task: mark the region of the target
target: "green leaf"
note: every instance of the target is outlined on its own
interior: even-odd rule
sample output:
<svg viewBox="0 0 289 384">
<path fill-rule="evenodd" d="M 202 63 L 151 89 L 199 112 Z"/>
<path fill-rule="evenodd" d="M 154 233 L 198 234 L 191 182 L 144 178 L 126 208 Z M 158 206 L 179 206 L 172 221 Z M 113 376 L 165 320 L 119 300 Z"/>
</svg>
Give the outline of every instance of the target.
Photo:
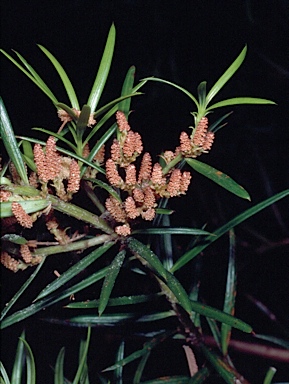
<svg viewBox="0 0 289 384">
<path fill-rule="evenodd" d="M 115 190 L 115 189 L 108 184 L 100 180 L 96 179 L 89 178 L 85 178 L 85 180 L 87 180 L 106 190 L 108 193 L 121 203 L 122 203 L 122 201 L 119 195 Z"/>
<path fill-rule="evenodd" d="M 94 116 L 96 117 L 102 114 L 107 111 L 107 110 L 112 109 L 115 111 L 114 114 L 118 109 L 119 111 L 119 104 L 126 101 L 131 99 L 131 97 L 142 95 L 144 94 L 141 92 L 135 92 L 122 96 L 121 96 L 113 100 L 96 111 L 94 112 Z"/>
<path fill-rule="evenodd" d="M 230 66 L 218 80 L 211 89 L 208 94 L 206 98 L 206 100 L 207 106 L 213 98 L 234 74 L 238 69 L 244 60 L 246 55 L 247 50 L 247 46 L 245 46 L 239 55 L 235 60 Z"/>
<path fill-rule="evenodd" d="M 112 24 L 108 36 L 106 44 L 104 51 L 98 71 L 87 103 L 91 108 L 91 112 L 94 112 L 101 96 L 103 90 L 108 76 L 111 64 L 113 55 L 115 42 L 115 37 L 116 33 L 114 24 Z"/>
<path fill-rule="evenodd" d="M 87 278 L 76 284 L 68 288 L 61 292 L 57 292 L 36 302 L 25 308 L 18 311 L 5 319 L 1 323 L 1 329 L 6 328 L 29 317 L 43 309 L 48 307 L 84 289 L 105 277 L 107 272 L 108 268 L 104 268 L 91 275 Z"/>
<path fill-rule="evenodd" d="M 228 314 L 233 315 L 235 307 L 236 288 L 237 282 L 236 274 L 235 257 L 235 236 L 234 231 L 232 228 L 229 233 L 230 237 L 230 243 L 229 258 L 228 267 L 227 278 L 223 311 Z M 229 343 L 231 335 L 231 327 L 228 325 L 223 323 L 221 327 L 221 343 L 223 355 L 225 356 L 227 355 Z"/>
<path fill-rule="evenodd" d="M 43 89 L 43 91 L 51 100 L 56 102 L 57 100 L 52 92 L 46 84 L 38 74 L 31 66 L 17 51 L 13 50 L 13 51 L 18 57 L 22 62 L 31 74 L 37 83 L 37 84 L 42 91 Z"/>
<path fill-rule="evenodd" d="M 154 77 L 149 77 L 142 80 L 145 81 L 155 81 L 167 84 L 172 86 L 180 90 L 184 93 L 194 102 L 197 107 L 198 108 L 199 108 L 199 104 L 196 98 L 189 92 L 184 88 L 173 83 L 169 81 Z"/>
<path fill-rule="evenodd" d="M 159 296 L 160 298 L 160 294 L 154 294 L 152 295 L 138 295 L 126 296 L 114 298 L 110 298 L 107 305 L 110 306 L 117 306 L 130 305 L 148 302 L 154 300 L 156 300 Z M 84 309 L 93 308 L 98 308 L 99 304 L 99 300 L 90 300 L 92 301 L 77 302 L 73 302 L 67 305 L 66 308 L 86 308 Z"/>
<path fill-rule="evenodd" d="M 40 293 L 34 301 L 38 300 L 44 297 L 53 292 L 65 284 L 100 257 L 111 248 L 114 243 L 113 242 L 109 242 L 101 246 L 96 249 L 82 259 L 66 271 L 59 277 L 51 283 L 46 286 Z"/>
<path fill-rule="evenodd" d="M 123 379 L 123 366 L 119 367 L 114 371 L 114 382 L 118 384 L 122 384 L 123 382 L 122 377 Z M 124 357 L 124 352 L 125 342 L 123 341 L 122 340 L 117 351 L 116 358 L 116 362 L 123 359 Z"/>
<path fill-rule="evenodd" d="M 39 264 L 35 270 L 26 281 L 22 285 L 18 292 L 14 295 L 12 299 L 7 303 L 1 313 L 0 322 L 5 317 L 7 313 L 15 303 L 18 299 L 28 287 L 35 278 L 42 267 L 44 263 L 45 259 L 44 257 L 43 259 L 40 264 Z"/>
<path fill-rule="evenodd" d="M 270 367 L 267 372 L 264 380 L 263 384 L 271 384 L 272 382 L 272 380 L 277 370 L 276 368 L 272 367 Z"/>
<path fill-rule="evenodd" d="M 289 195 L 289 189 L 281 192 L 267 199 L 238 215 L 234 218 L 213 232 L 213 235 L 210 235 L 204 238 L 200 244 L 196 246 L 192 249 L 184 254 L 174 265 L 171 269 L 171 272 L 175 272 L 189 262 L 207 247 L 228 231 L 244 221 L 272 204 Z"/>
<path fill-rule="evenodd" d="M 159 227 L 157 228 L 150 228 L 141 230 L 135 230 L 134 229 L 133 234 L 143 234 L 164 235 L 169 234 L 172 235 L 209 235 L 210 233 L 206 231 L 199 229 L 190 228 L 182 227 Z"/>
<path fill-rule="evenodd" d="M 178 280 L 168 271 L 166 270 L 156 254 L 155 254 L 148 248 L 143 244 L 136 239 L 130 238 L 128 241 L 128 247 L 133 253 L 137 254 L 143 258 L 150 266 L 154 270 L 161 276 L 167 286 L 174 295 L 176 300 L 182 305 L 185 310 L 189 313 L 191 312 L 191 303 L 189 298 L 185 290 Z"/>
<path fill-rule="evenodd" d="M 82 355 L 81 360 L 79 365 L 74 379 L 72 383 L 73 384 L 78 384 L 84 368 L 86 364 L 86 362 L 88 351 L 90 341 L 91 333 L 91 327 L 88 327 L 87 333 L 87 337 L 85 347 Z"/>
<path fill-rule="evenodd" d="M 54 370 L 54 384 L 64 384 L 64 365 L 65 351 L 65 347 L 62 347 L 57 357 L 57 358 Z"/>
<path fill-rule="evenodd" d="M 198 96 L 199 100 L 200 108 L 204 108 L 206 103 L 206 87 L 207 83 L 208 82 L 204 81 L 200 83 L 198 87 Z"/>
<path fill-rule="evenodd" d="M 70 141 L 63 137 L 63 135 L 59 134 L 49 130 L 42 128 L 34 127 L 33 130 L 35 130 L 48 134 L 50 136 L 52 136 L 65 143 L 76 152 L 77 149 L 75 145 L 73 145 Z"/>
<path fill-rule="evenodd" d="M 76 128 L 77 136 L 79 141 L 81 140 L 84 132 L 87 127 L 91 111 L 90 107 L 88 105 L 84 105 L 82 109 L 79 117 L 77 121 Z"/>
<path fill-rule="evenodd" d="M 106 372 L 109 371 L 114 370 L 117 368 L 122 367 L 135 360 L 141 357 L 151 350 L 166 339 L 167 338 L 173 334 L 175 332 L 169 331 L 162 333 L 154 338 L 148 342 L 144 344 L 143 348 L 135 352 L 134 352 L 125 358 L 119 361 L 113 365 L 103 370 L 102 372 Z"/>
<path fill-rule="evenodd" d="M 145 354 L 141 357 L 140 361 L 136 369 L 135 374 L 133 380 L 133 384 L 139 384 L 142 376 L 143 372 L 144 369 L 148 359 L 151 353 L 151 350 L 147 350 Z"/>
<path fill-rule="evenodd" d="M 246 190 L 227 175 L 220 171 L 208 165 L 197 160 L 188 158 L 186 161 L 193 169 L 210 179 L 222 187 L 226 189 L 232 193 L 242 198 L 250 200 L 250 197 Z"/>
<path fill-rule="evenodd" d="M 113 288 L 117 277 L 121 268 L 126 254 L 125 250 L 121 250 L 116 256 L 109 267 L 109 269 L 102 286 L 100 297 L 99 307 L 98 310 L 99 316 L 101 316 L 105 309 L 107 305 Z"/>
<path fill-rule="evenodd" d="M 38 86 L 51 100 L 55 105 L 58 102 L 56 98 L 54 97 L 52 93 L 46 85 L 47 84 L 43 85 L 44 83 L 43 81 L 39 82 L 39 78 L 37 76 L 36 78 L 34 77 L 35 73 L 32 75 L 22 66 L 14 59 L 11 56 L 1 49 L 0 48 L 0 52 L 2 52 L 12 63 L 26 75 L 30 80 L 34 82 L 34 84 Z M 20 58 L 19 54 L 16 53 Z"/>
<path fill-rule="evenodd" d="M 125 78 L 122 89 L 121 94 L 123 96 L 125 96 L 131 94 L 132 92 L 134 81 L 136 69 L 135 66 L 131 66 L 128 71 Z M 118 106 L 118 110 L 122 111 L 125 115 L 127 119 L 130 111 L 131 98 L 129 98 L 119 102 Z"/>
<path fill-rule="evenodd" d="M 24 209 L 27 214 L 32 213 L 40 211 L 44 209 L 49 205 L 49 201 L 46 199 L 40 199 L 36 200 L 33 200 L 17 201 L 22 207 Z M 1 218 L 9 217 L 13 216 L 12 209 L 11 211 L 12 202 L 5 202 L 1 203 Z"/>
<path fill-rule="evenodd" d="M 79 105 L 74 89 L 65 71 L 61 65 L 58 61 L 46 48 L 41 45 L 38 44 L 38 47 L 41 49 L 51 62 L 55 68 L 60 77 L 62 81 L 68 96 L 71 104 L 74 109 L 80 110 Z"/>
<path fill-rule="evenodd" d="M 24 344 L 21 339 L 25 339 L 25 331 L 23 331 L 19 339 L 16 352 L 15 359 L 12 372 L 11 381 L 14 384 L 21 384 L 22 375 L 24 364 Z"/>
<path fill-rule="evenodd" d="M 27 380 L 26 382 L 30 384 L 36 384 L 36 369 L 34 357 L 31 349 L 29 345 L 25 339 L 20 337 L 20 339 L 24 344 L 26 359 L 26 364 Z"/>
<path fill-rule="evenodd" d="M 221 101 L 212 105 L 206 109 L 207 111 L 222 107 L 233 105 L 250 104 L 271 104 L 276 105 L 276 103 L 272 101 L 265 99 L 250 97 L 235 97 L 237 98 L 232 98 Z"/>
<path fill-rule="evenodd" d="M 5 384 L 10 384 L 10 382 L 9 377 L 5 368 L 2 362 L 0 360 L 0 369 L 1 375 L 2 377 L 0 377 L 1 381 L 1 384 L 2 384 L 2 382 Z M 3 381 L 2 380 L 3 377 Z"/>
<path fill-rule="evenodd" d="M 19 175 L 25 184 L 29 184 L 26 170 L 25 165 L 23 161 L 21 152 L 18 146 L 12 126 L 6 109 L 3 101 L 0 96 L 0 104 L 1 136 L 5 147 L 9 157 L 13 163 Z"/>
<path fill-rule="evenodd" d="M 227 364 L 224 360 L 214 352 L 210 350 L 205 346 L 202 343 L 200 346 L 203 353 L 212 366 L 216 371 L 223 379 L 226 383 L 231 384 L 235 384 L 235 383 L 240 381 L 241 382 L 239 379 L 241 378 L 240 374 L 234 369 Z"/>
<path fill-rule="evenodd" d="M 1 241 L 7 241 L 11 242 L 15 244 L 20 244 L 18 245 L 26 244 L 27 242 L 27 240 L 23 237 L 19 235 L 15 234 L 6 234 L 1 237 Z"/>
</svg>

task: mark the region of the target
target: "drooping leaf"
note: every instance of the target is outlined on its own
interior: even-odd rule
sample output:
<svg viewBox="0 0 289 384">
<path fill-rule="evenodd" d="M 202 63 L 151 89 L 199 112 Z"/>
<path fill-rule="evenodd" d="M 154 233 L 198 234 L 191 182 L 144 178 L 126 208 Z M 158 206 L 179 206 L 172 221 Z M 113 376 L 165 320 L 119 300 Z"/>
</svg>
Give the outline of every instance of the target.
<svg viewBox="0 0 289 384">
<path fill-rule="evenodd" d="M 20 177 L 25 184 L 29 184 L 27 173 L 25 167 L 25 165 L 23 161 L 21 152 L 18 146 L 12 126 L 6 109 L 3 101 L 0 96 L 0 118 L 1 126 L 0 124 L 1 132 L 1 136 L 5 147 L 9 157 L 13 163 Z"/>
<path fill-rule="evenodd" d="M 238 184 L 231 178 L 227 175 L 220 171 L 210 166 L 195 159 L 188 158 L 186 161 L 193 169 L 210 179 L 222 187 L 226 189 L 232 193 L 242 198 L 250 200 L 250 197 L 247 191 L 243 187 Z"/>
</svg>

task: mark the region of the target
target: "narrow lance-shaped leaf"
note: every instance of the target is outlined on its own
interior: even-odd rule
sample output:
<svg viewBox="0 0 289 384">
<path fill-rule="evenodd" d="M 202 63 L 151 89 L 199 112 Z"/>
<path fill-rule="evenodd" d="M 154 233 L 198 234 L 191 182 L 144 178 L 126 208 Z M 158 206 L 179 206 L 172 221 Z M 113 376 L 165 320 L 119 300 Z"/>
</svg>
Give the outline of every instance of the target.
<svg viewBox="0 0 289 384">
<path fill-rule="evenodd" d="M 87 127 L 91 111 L 90 107 L 89 106 L 85 104 L 82 109 L 79 117 L 77 121 L 76 128 L 77 137 L 78 141 L 77 144 L 79 147 L 82 143 L 82 138 L 83 134 Z M 78 154 L 82 156 L 82 152 Z"/>
<path fill-rule="evenodd" d="M 25 339 L 25 331 L 23 331 L 19 339 L 17 347 L 15 359 L 14 361 L 12 373 L 11 380 L 13 384 L 21 384 L 23 368 L 24 366 L 24 344 L 21 339 Z"/>
<path fill-rule="evenodd" d="M 207 164 L 206 164 L 194 159 L 186 159 L 186 162 L 195 170 L 213 181 L 230 192 L 242 198 L 250 200 L 250 197 L 247 191 L 243 187 L 238 184 L 231 178 L 229 176 Z"/>
<path fill-rule="evenodd" d="M 122 384 L 123 382 L 122 377 L 123 379 L 123 367 L 121 366 L 117 368 L 116 369 L 114 372 L 114 382 L 118 384 Z M 118 362 L 118 361 L 123 359 L 124 357 L 125 342 L 123 341 L 122 340 L 117 351 L 116 357 L 115 361 Z"/>
<path fill-rule="evenodd" d="M 114 50 L 115 40 L 116 33 L 114 25 L 112 25 L 109 32 L 106 44 L 104 51 L 95 81 L 92 88 L 87 104 L 91 107 L 92 114 L 95 110 L 100 98 L 106 82 L 110 68 Z"/>
<path fill-rule="evenodd" d="M 233 105 L 252 104 L 270 104 L 275 105 L 276 103 L 270 100 L 260 98 L 248 97 L 235 97 L 237 98 L 232 98 L 221 101 L 212 105 L 206 109 L 207 111 L 222 107 Z"/>
<path fill-rule="evenodd" d="M 64 384 L 64 365 L 65 351 L 65 347 L 62 347 L 57 357 L 55 366 L 54 371 L 54 384 Z"/>
<path fill-rule="evenodd" d="M 0 374 L 1 372 L 0 381 L 1 379 L 0 383 L 6 384 L 10 384 L 10 382 L 8 374 L 1 360 L 0 362 Z"/>
<path fill-rule="evenodd" d="M 91 327 L 88 327 L 87 333 L 87 337 L 84 350 L 78 367 L 75 377 L 72 383 L 73 384 L 78 384 L 83 371 L 84 367 L 85 366 L 87 357 L 90 340 L 91 334 Z"/>
<path fill-rule="evenodd" d="M 20 339 L 24 344 L 24 346 L 26 354 L 26 364 L 27 380 L 26 382 L 30 384 L 36 384 L 36 369 L 35 362 L 34 358 L 33 353 L 29 345 L 25 339 L 20 338 Z"/>
<path fill-rule="evenodd" d="M 99 309 L 98 307 L 99 317 L 103 313 L 108 303 L 109 298 L 115 283 L 115 281 L 118 275 L 124 260 L 126 254 L 125 250 L 121 250 L 116 256 L 112 262 L 110 266 L 107 274 L 103 283 L 103 284 L 100 296 Z"/>
<path fill-rule="evenodd" d="M 184 254 L 174 265 L 171 269 L 171 272 L 175 272 L 190 261 L 195 257 L 213 242 L 220 238 L 224 234 L 232 228 L 236 226 L 244 221 L 272 204 L 289 195 L 289 190 L 285 190 L 267 199 L 243 212 L 213 232 L 213 235 L 209 235 L 202 239 L 202 242 L 189 251 Z"/>
<path fill-rule="evenodd" d="M 234 315 L 235 302 L 236 288 L 237 281 L 236 277 L 235 258 L 235 236 L 233 228 L 229 233 L 230 242 L 229 257 L 228 267 L 227 278 L 223 311 L 228 314 Z M 228 347 L 230 339 L 231 333 L 231 327 L 228 325 L 223 323 L 221 327 L 221 341 L 222 351 L 225 356 L 228 351 Z"/>
<path fill-rule="evenodd" d="M 131 94 L 132 92 L 134 80 L 136 68 L 133 66 L 131 67 L 130 67 L 125 78 L 122 89 L 121 94 L 123 96 L 125 96 Z M 118 104 L 118 109 L 124 113 L 127 119 L 130 110 L 131 98 L 129 98 L 122 101 Z"/>
<path fill-rule="evenodd" d="M 61 65 L 58 61 L 46 48 L 41 45 L 38 44 L 38 46 L 44 53 L 49 59 L 55 68 L 60 77 L 62 81 L 70 101 L 73 108 L 75 108 L 79 111 L 79 105 L 74 89 L 65 71 Z"/>
<path fill-rule="evenodd" d="M 236 59 L 224 73 L 218 80 L 211 89 L 208 94 L 206 98 L 206 104 L 208 105 L 213 98 L 234 74 L 238 69 L 244 60 L 246 55 L 247 50 L 247 46 L 246 45 Z"/>
<path fill-rule="evenodd" d="M 24 162 L 23 161 L 21 152 L 18 146 L 12 126 L 6 109 L 3 101 L 0 96 L 0 106 L 1 136 L 5 147 L 9 157 L 13 163 L 19 175 L 25 184 L 29 184 Z"/>
</svg>

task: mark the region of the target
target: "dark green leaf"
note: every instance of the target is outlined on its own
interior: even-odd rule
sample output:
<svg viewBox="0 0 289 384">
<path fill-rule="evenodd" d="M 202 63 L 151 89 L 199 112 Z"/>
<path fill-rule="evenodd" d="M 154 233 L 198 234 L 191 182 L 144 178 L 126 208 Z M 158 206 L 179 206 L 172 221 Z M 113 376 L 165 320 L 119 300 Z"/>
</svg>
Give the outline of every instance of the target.
<svg viewBox="0 0 289 384">
<path fill-rule="evenodd" d="M 131 94 L 132 92 L 133 85 L 134 81 L 136 68 L 134 66 L 130 67 L 125 78 L 122 89 L 121 94 L 123 96 L 125 96 Z M 129 98 L 120 102 L 118 106 L 118 110 L 122 111 L 125 115 L 127 119 L 130 110 L 131 98 Z"/>
<path fill-rule="evenodd" d="M 27 380 L 26 382 L 30 384 L 36 384 L 36 369 L 34 357 L 31 349 L 29 345 L 26 340 L 20 337 L 20 339 L 24 344 L 26 359 L 26 364 Z"/>
<path fill-rule="evenodd" d="M 91 327 L 88 327 L 87 333 L 87 337 L 85 347 L 83 353 L 81 357 L 81 360 L 78 367 L 75 377 L 72 383 L 73 384 L 78 384 L 84 368 L 86 364 L 86 362 L 88 351 L 90 341 L 91 333 Z"/>
<path fill-rule="evenodd" d="M 107 305 L 113 288 L 117 277 L 121 268 L 126 254 L 125 250 L 121 250 L 116 256 L 109 267 L 109 269 L 102 286 L 100 297 L 99 307 L 98 310 L 99 316 L 101 316 L 105 309 Z"/>
<path fill-rule="evenodd" d="M 168 234 L 175 235 L 206 235 L 210 234 L 209 232 L 199 229 L 190 228 L 182 227 L 159 227 L 157 228 L 150 228 L 141 230 L 135 230 L 134 229 L 133 234 L 140 234 L 138 233 L 145 234 L 164 235 Z"/>
<path fill-rule="evenodd" d="M 186 162 L 194 169 L 201 174 L 205 176 L 232 193 L 242 198 L 250 200 L 250 197 L 246 190 L 227 175 L 220 171 L 219 171 L 212 167 L 195 159 L 186 159 Z"/>
<path fill-rule="evenodd" d="M 0 362 L 0 372 L 2 377 L 0 377 L 1 381 L 1 384 L 3 383 L 4 384 L 10 384 L 9 376 L 8 375 L 6 370 L 1 360 Z"/>
<path fill-rule="evenodd" d="M 90 107 L 88 105 L 84 105 L 82 109 L 79 117 L 77 121 L 76 128 L 77 136 L 79 141 L 81 140 L 84 132 L 87 127 L 91 111 Z"/>
<path fill-rule="evenodd" d="M 62 347 L 57 357 L 57 358 L 54 371 L 54 384 L 64 384 L 64 365 L 65 351 L 65 347 Z"/>
<path fill-rule="evenodd" d="M 289 190 L 285 190 L 267 199 L 238 215 L 234 218 L 225 224 L 221 227 L 214 231 L 213 235 L 210 235 L 204 238 L 202 242 L 191 250 L 185 253 L 174 265 L 171 270 L 171 272 L 175 272 L 190 261 L 212 243 L 228 231 L 265 208 L 285 197 L 289 195 Z"/>
<path fill-rule="evenodd" d="M 18 342 L 15 359 L 12 372 L 11 381 L 14 384 L 21 384 L 23 368 L 24 366 L 24 344 L 21 339 L 25 339 L 25 331 L 23 331 Z"/>
<path fill-rule="evenodd" d="M 24 162 L 23 161 L 21 152 L 18 146 L 12 126 L 2 98 L 0 96 L 0 104 L 1 136 L 5 147 L 9 157 L 13 163 L 20 177 L 25 184 L 29 184 L 28 178 Z"/>
</svg>

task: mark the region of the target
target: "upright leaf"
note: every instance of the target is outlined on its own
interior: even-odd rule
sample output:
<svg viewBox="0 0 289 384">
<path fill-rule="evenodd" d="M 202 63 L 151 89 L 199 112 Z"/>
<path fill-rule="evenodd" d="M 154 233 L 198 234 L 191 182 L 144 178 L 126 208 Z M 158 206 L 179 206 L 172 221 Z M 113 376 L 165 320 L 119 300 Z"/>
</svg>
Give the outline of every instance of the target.
<svg viewBox="0 0 289 384">
<path fill-rule="evenodd" d="M 8 114 L 3 101 L 0 96 L 0 118 L 1 136 L 7 152 L 17 171 L 20 177 L 25 184 L 29 184 L 24 162 L 23 163 L 22 155 L 17 142 L 15 136 Z"/>
<path fill-rule="evenodd" d="M 95 81 L 92 88 L 87 104 L 91 107 L 92 114 L 95 110 L 100 98 L 106 82 L 109 72 L 112 60 L 114 50 L 115 40 L 116 33 L 114 24 L 112 25 L 109 32 L 106 44 L 102 58 Z"/>
</svg>

